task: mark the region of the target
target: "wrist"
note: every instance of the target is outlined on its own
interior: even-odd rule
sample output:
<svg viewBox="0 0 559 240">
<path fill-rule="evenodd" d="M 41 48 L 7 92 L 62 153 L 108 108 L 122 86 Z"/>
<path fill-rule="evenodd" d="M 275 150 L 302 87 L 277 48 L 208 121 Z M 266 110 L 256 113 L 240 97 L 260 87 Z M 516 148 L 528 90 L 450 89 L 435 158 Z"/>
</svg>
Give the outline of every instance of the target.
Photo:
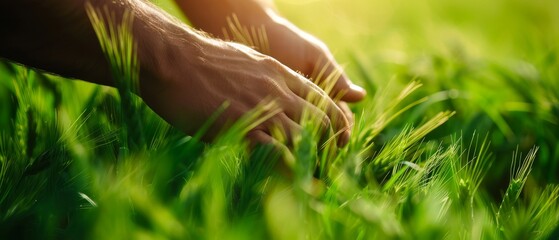
<svg viewBox="0 0 559 240">
<path fill-rule="evenodd" d="M 203 37 L 198 34 L 188 27 L 157 9 L 148 5 L 137 11 L 134 12 L 134 19 L 132 31 L 134 42 L 137 47 L 136 51 L 136 55 L 140 69 L 138 94 L 142 97 L 150 92 L 156 92 L 165 86 L 173 86 L 171 82 L 177 79 L 177 72 L 188 72 L 192 65 L 192 62 L 196 60 L 196 56 L 200 56 L 201 49 L 203 46 Z"/>
</svg>

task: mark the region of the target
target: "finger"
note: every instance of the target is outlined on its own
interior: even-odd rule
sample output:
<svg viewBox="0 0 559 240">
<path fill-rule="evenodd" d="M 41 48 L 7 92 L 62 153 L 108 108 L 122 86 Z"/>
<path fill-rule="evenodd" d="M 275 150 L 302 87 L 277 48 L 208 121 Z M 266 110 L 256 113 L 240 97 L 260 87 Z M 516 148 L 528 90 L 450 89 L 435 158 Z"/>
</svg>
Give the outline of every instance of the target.
<svg viewBox="0 0 559 240">
<path fill-rule="evenodd" d="M 314 60 L 315 64 L 314 70 L 310 75 L 314 82 L 327 92 L 333 99 L 337 99 L 348 102 L 357 102 L 363 99 L 367 92 L 359 86 L 352 83 L 343 70 L 335 61 L 332 57 L 321 57 L 317 60 Z"/>
<path fill-rule="evenodd" d="M 300 97 L 296 95 L 297 103 L 291 104 L 289 108 L 284 110 L 286 113 L 286 115 L 292 119 L 297 119 L 301 126 L 304 123 L 310 123 L 310 125 L 306 125 L 307 129 L 313 132 L 313 134 L 316 134 L 321 146 L 331 141 L 336 139 L 336 135 L 333 135 L 332 131 L 332 127 L 330 119 L 326 113 L 322 110 Z M 344 142 L 338 145 L 343 146 Z"/>
<path fill-rule="evenodd" d="M 261 129 L 254 129 L 248 132 L 246 136 L 247 140 L 249 141 L 250 147 L 253 151 L 258 145 L 268 145 L 273 147 L 274 151 L 278 152 L 284 161 L 280 161 L 278 168 L 280 169 L 280 172 L 288 172 L 288 166 L 293 166 L 295 162 L 294 157 L 286 146 L 272 137 L 271 135 L 260 128 Z"/>
<path fill-rule="evenodd" d="M 322 109 L 328 115 L 336 133 L 335 134 L 338 138 L 338 146 L 344 146 L 349 139 L 349 124 L 344 114 L 341 109 L 339 109 L 329 96 L 320 88 L 309 80 L 294 72 L 292 77 L 287 77 L 292 81 L 286 81 L 289 88 L 298 96 L 313 104 L 320 109 Z M 297 111 L 302 111 L 305 109 L 298 106 Z"/>
<path fill-rule="evenodd" d="M 294 138 L 300 134 L 302 130 L 301 126 L 290 118 L 283 112 L 278 114 L 274 118 L 269 120 L 265 125 L 269 125 L 266 127 L 270 130 L 267 131 L 270 132 L 273 137 L 281 142 L 285 142 L 289 146 L 293 146 Z"/>
<path fill-rule="evenodd" d="M 268 144 L 276 146 L 277 145 L 282 145 L 278 141 L 274 139 L 266 132 L 262 129 L 253 129 L 246 134 L 246 137 L 249 142 L 251 148 L 253 148 L 257 145 L 261 144 L 262 145 L 266 145 Z"/>
<path fill-rule="evenodd" d="M 336 103 L 340 109 L 344 112 L 345 115 L 347 120 L 348 120 L 350 126 L 353 126 L 354 124 L 354 115 L 349 106 L 346 102 L 342 101 L 341 101 L 336 102 Z"/>
<path fill-rule="evenodd" d="M 287 117 L 288 117 L 297 123 L 301 124 L 305 121 L 311 121 L 315 126 L 319 126 L 322 133 L 329 131 L 331 126 L 331 122 L 328 116 L 325 112 L 306 100 L 296 95 L 294 95 L 291 101 L 284 106 L 284 111 Z"/>
</svg>

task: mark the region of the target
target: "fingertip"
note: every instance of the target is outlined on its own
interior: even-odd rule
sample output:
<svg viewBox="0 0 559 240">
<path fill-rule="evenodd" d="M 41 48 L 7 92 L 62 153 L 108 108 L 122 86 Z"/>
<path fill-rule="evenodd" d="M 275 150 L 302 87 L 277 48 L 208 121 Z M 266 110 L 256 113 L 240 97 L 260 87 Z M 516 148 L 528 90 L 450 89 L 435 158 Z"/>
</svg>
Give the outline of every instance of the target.
<svg viewBox="0 0 559 240">
<path fill-rule="evenodd" d="M 365 89 L 358 85 L 351 83 L 350 86 L 350 90 L 356 92 L 360 93 L 364 97 L 367 93 Z"/>
<path fill-rule="evenodd" d="M 287 146 L 286 146 L 272 137 L 271 135 L 264 131 L 259 129 L 255 129 L 250 131 L 246 136 L 249 142 L 249 146 L 251 151 L 255 151 L 260 147 L 271 147 L 275 154 L 279 154 L 279 156 L 283 161 L 277 162 L 276 168 L 283 174 L 287 176 L 291 174 L 289 169 L 295 164 L 295 158 Z"/>
<path fill-rule="evenodd" d="M 341 100 L 348 102 L 358 102 L 364 99 L 367 94 L 366 90 L 363 88 L 355 84 L 351 83 L 350 82 L 347 92 L 342 96 Z"/>
<path fill-rule="evenodd" d="M 336 88 L 337 88 L 337 93 L 342 93 L 340 100 L 347 102 L 357 102 L 363 100 L 367 94 L 366 90 L 360 86 L 353 83 L 346 74 L 343 73 L 338 80 Z"/>
<path fill-rule="evenodd" d="M 340 135 L 337 142 L 338 147 L 342 147 L 346 146 L 349 142 L 350 138 L 350 131 L 348 130 L 344 130 Z"/>
</svg>

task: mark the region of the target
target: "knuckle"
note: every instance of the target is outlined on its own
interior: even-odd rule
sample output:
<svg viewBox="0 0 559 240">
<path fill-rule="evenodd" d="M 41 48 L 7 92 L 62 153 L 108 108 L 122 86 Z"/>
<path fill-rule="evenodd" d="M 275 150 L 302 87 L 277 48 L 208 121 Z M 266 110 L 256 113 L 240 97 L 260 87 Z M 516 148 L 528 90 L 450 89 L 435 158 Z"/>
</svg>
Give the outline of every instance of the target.
<svg viewBox="0 0 559 240">
<path fill-rule="evenodd" d="M 265 65 L 268 66 L 275 68 L 280 68 L 282 66 L 279 61 L 269 56 L 263 56 L 259 61 L 260 63 Z"/>
<path fill-rule="evenodd" d="M 255 142 L 261 142 L 265 140 L 262 138 L 262 134 L 264 133 L 260 126 L 250 130 L 246 133 L 245 137 L 249 140 Z"/>
</svg>

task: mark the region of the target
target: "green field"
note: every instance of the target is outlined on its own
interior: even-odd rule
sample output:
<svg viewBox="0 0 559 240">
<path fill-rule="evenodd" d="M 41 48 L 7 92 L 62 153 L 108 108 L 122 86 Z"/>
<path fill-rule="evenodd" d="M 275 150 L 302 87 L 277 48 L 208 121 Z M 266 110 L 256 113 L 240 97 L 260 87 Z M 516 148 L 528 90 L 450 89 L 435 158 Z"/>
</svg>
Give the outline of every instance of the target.
<svg viewBox="0 0 559 240">
<path fill-rule="evenodd" d="M 316 126 L 307 123 L 290 153 L 279 153 L 269 146 L 260 146 L 250 152 L 241 137 L 250 118 L 240 122 L 211 144 L 200 142 L 198 135 L 187 136 L 165 123 L 136 97 L 126 92 L 38 72 L 4 60 L 0 60 L 0 239 L 38 238 L 43 239 L 330 239 L 559 239 L 559 1 L 549 0 L 394 1 L 364 0 L 275 0 L 279 11 L 298 26 L 325 41 L 353 81 L 365 87 L 369 94 L 365 100 L 352 106 L 356 119 L 350 144 L 340 150 L 316 139 Z M 153 1 L 173 14 L 179 14 L 169 1 Z"/>
</svg>

